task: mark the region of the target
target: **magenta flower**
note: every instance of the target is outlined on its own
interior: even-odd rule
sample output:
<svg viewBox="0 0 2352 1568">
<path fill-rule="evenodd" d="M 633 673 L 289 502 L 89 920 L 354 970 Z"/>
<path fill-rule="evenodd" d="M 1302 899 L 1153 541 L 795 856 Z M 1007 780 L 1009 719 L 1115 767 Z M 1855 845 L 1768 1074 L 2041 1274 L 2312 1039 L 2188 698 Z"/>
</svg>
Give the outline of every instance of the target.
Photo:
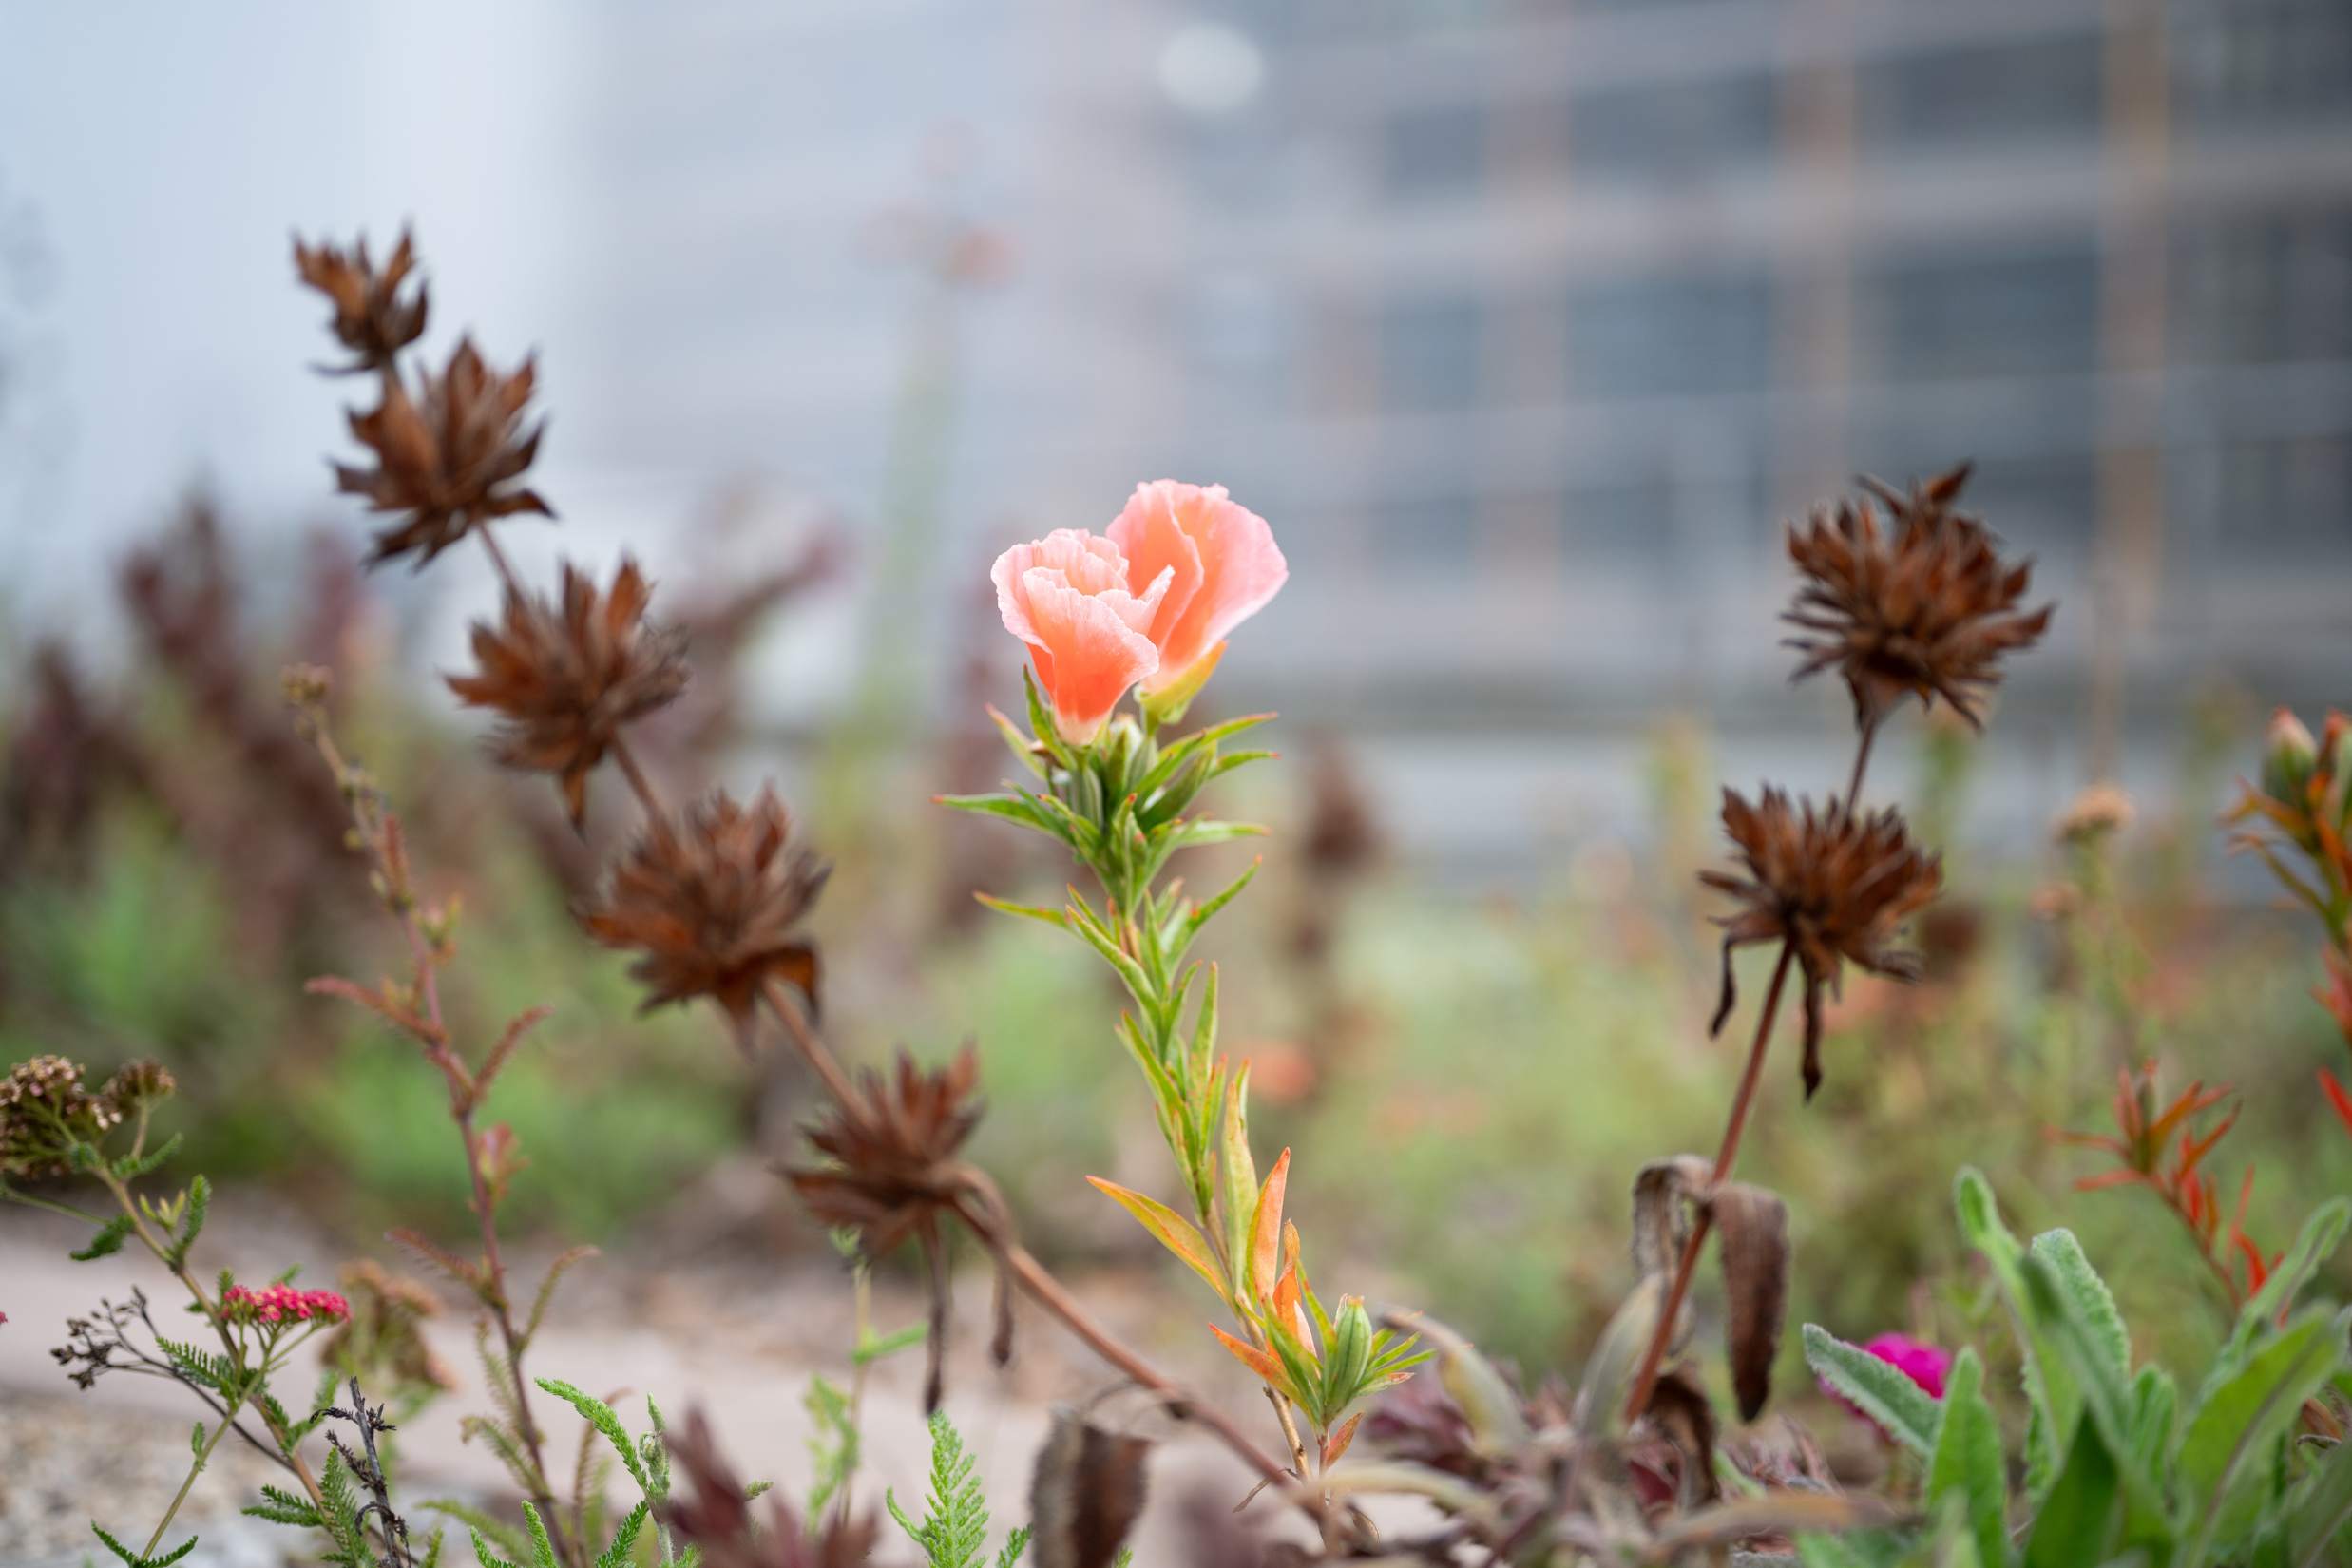
<svg viewBox="0 0 2352 1568">
<path fill-rule="evenodd" d="M 231 1321 L 271 1325 L 313 1319 L 340 1323 L 351 1315 L 348 1301 L 342 1294 L 332 1291 L 300 1291 L 284 1284 L 275 1284 L 257 1290 L 241 1285 L 231 1285 L 221 1297 L 221 1314 Z"/>
<path fill-rule="evenodd" d="M 1943 1397 L 1953 1358 L 1951 1353 L 1941 1348 L 1892 1331 L 1875 1336 L 1861 1347 L 1865 1352 L 1892 1366 L 1935 1401 Z M 1878 1427 L 1877 1423 L 1823 1381 L 1822 1390 L 1857 1417 Z M 1882 1439 L 1887 1437 L 1883 1428 L 1879 1428 Z"/>
</svg>

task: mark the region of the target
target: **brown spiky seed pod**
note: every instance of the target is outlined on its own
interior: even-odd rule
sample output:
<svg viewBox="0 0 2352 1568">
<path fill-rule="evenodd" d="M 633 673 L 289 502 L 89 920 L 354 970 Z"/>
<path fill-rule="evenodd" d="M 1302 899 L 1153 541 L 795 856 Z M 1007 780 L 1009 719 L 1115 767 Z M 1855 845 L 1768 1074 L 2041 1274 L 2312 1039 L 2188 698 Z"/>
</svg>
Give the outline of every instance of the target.
<svg viewBox="0 0 2352 1568">
<path fill-rule="evenodd" d="M 583 913 L 587 931 L 600 945 L 639 954 L 630 973 L 649 988 L 645 1010 L 703 996 L 717 1000 L 741 1029 L 749 1023 L 763 989 L 773 982 L 795 986 L 813 1007 L 819 989 L 816 947 L 795 930 L 822 889 L 830 868 L 792 841 L 790 814 L 772 790 L 764 790 L 748 807 L 719 790 L 673 818 L 653 821 L 617 863 L 600 901 Z"/>
<path fill-rule="evenodd" d="M 529 359 L 509 375 L 492 370 L 468 338 L 460 341 L 444 372 L 422 373 L 413 397 L 397 375 L 385 375 L 378 408 L 348 416 L 353 434 L 377 460 L 372 468 L 336 464 L 337 490 L 365 497 L 373 512 L 407 514 L 402 522 L 376 533 L 371 565 L 413 551 L 420 566 L 490 519 L 526 512 L 552 516 L 552 510 L 535 491 L 514 484 L 533 463 L 545 425 L 525 426 L 523 417 L 535 385 L 535 364 Z"/>
<path fill-rule="evenodd" d="M 1904 697 L 1917 697 L 1924 706 L 1940 698 L 1973 726 L 1981 727 L 1979 698 L 1999 681 L 2001 657 L 2033 644 L 2046 631 L 2053 606 L 2024 612 L 2018 606 L 2030 585 L 2031 564 L 2002 562 L 1994 537 L 1978 518 L 1952 509 L 1971 469 L 1963 465 L 1902 493 L 1867 477 L 1862 482 L 1888 510 L 1884 522 L 1869 497 L 1816 509 L 1807 525 L 1789 526 L 1787 549 L 1806 580 L 1785 620 L 1801 631 L 1788 642 L 1806 656 L 1796 680 L 1834 666 L 1849 685 L 1859 723 L 1867 729 Z"/>
<path fill-rule="evenodd" d="M 869 1068 L 859 1073 L 859 1105 L 838 1109 L 808 1134 L 813 1146 L 837 1162 L 837 1166 L 792 1169 L 787 1176 L 815 1219 L 827 1226 L 855 1229 L 867 1256 L 881 1256 L 927 1225 L 968 1188 L 968 1176 L 955 1157 L 979 1121 L 983 1107 L 974 1095 L 978 1080 L 977 1055 L 968 1042 L 946 1067 L 926 1071 L 902 1050 L 889 1081 Z"/>
<path fill-rule="evenodd" d="M 624 557 L 607 592 L 600 593 L 590 576 L 567 564 L 564 566 L 560 605 L 541 596 L 507 593 L 499 623 L 476 622 L 470 636 L 477 669 L 472 676 L 445 678 L 449 687 L 466 704 L 492 709 L 503 718 L 492 748 L 499 761 L 513 769 L 555 774 L 573 826 L 583 823 L 588 777 L 612 746 L 622 725 L 664 705 L 678 696 L 688 680 L 681 636 L 644 620 L 652 587 L 637 564 Z"/>
<path fill-rule="evenodd" d="M 1787 944 L 1803 974 L 1805 1018 L 1804 1078 L 1807 1099 L 1820 1086 L 1821 997 L 1837 992 L 1845 961 L 1882 975 L 1907 980 L 1919 975 L 1918 955 L 1893 947 L 1896 925 L 1932 901 L 1941 885 L 1941 859 L 1912 845 L 1902 814 L 1893 808 L 1859 816 L 1838 802 L 1799 807 L 1782 791 L 1767 786 L 1754 806 L 1731 789 L 1724 791 L 1723 822 L 1747 873 L 1701 872 L 1701 881 L 1739 901 L 1740 909 L 1716 921 L 1724 927 L 1722 994 L 1710 1032 L 1719 1031 L 1736 1002 L 1731 959 L 1736 948 L 1752 944 Z"/>
<path fill-rule="evenodd" d="M 327 368 L 330 373 L 355 373 L 388 367 L 398 352 L 421 336 L 427 323 L 429 290 L 420 279 L 408 298 L 401 294 L 414 264 L 411 236 L 405 230 L 380 271 L 373 264 L 364 236 L 347 251 L 324 240 L 313 247 L 296 239 L 293 254 L 300 281 L 323 295 L 335 309 L 328 329 L 355 356 L 350 365 Z"/>
<path fill-rule="evenodd" d="M 840 1105 L 808 1134 L 811 1143 L 835 1164 L 786 1169 L 785 1176 L 817 1222 L 856 1232 L 861 1255 L 876 1259 L 910 1238 L 919 1243 L 929 1266 L 931 1303 L 926 1407 L 936 1408 L 943 1395 L 944 1348 L 950 1304 L 943 1220 L 953 1217 L 960 1204 L 978 1216 L 983 1230 L 1009 1225 L 999 1194 L 985 1176 L 956 1157 L 981 1118 L 976 1050 L 968 1042 L 946 1067 L 924 1070 L 902 1049 L 889 1080 L 868 1068 L 859 1074 L 854 1103 Z M 1010 1357 L 1011 1338 L 1008 1282 L 999 1273 L 994 1354 L 1001 1365 Z"/>
</svg>

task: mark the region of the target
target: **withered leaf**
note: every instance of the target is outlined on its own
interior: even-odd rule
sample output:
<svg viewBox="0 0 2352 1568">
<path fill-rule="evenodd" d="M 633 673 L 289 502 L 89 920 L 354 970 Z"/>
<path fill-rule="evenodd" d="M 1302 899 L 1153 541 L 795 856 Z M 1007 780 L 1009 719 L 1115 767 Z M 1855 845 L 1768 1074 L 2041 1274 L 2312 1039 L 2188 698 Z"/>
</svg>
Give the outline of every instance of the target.
<svg viewBox="0 0 2352 1568">
<path fill-rule="evenodd" d="M 1146 1483 L 1145 1463 L 1151 1444 L 1146 1439 L 1107 1431 L 1073 1412 L 1061 1411 L 1038 1457 L 1033 1474 L 1031 1496 L 1033 1556 L 1039 1568 L 1108 1568 L 1143 1508 Z"/>
<path fill-rule="evenodd" d="M 1709 1202 L 1712 1220 L 1721 1236 L 1718 1246 L 1725 1284 L 1727 1354 L 1743 1420 L 1755 1420 L 1769 1400 L 1771 1369 L 1782 1333 L 1788 1287 L 1789 1252 L 1786 1205 L 1775 1194 L 1749 1184 L 1732 1183 L 1719 1187 Z"/>
<path fill-rule="evenodd" d="M 1713 1407 L 1704 1391 L 1681 1372 L 1667 1372 L 1656 1381 L 1647 1410 L 1648 1417 L 1678 1452 L 1679 1506 L 1688 1510 L 1717 1501 L 1721 1494 L 1715 1468 L 1715 1424 Z"/>
<path fill-rule="evenodd" d="M 1672 1274 L 1687 1244 L 1692 1227 L 1690 1207 L 1704 1193 L 1711 1177 L 1711 1165 L 1699 1156 L 1688 1154 L 1650 1162 L 1641 1168 L 1633 1189 L 1633 1260 L 1637 1276 Z"/>
</svg>

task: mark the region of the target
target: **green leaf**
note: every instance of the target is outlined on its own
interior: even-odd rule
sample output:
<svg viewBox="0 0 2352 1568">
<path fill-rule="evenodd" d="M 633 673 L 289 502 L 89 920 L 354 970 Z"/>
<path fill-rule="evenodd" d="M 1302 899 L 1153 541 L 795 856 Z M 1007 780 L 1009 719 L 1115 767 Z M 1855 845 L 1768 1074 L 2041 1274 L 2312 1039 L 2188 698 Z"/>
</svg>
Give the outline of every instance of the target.
<svg viewBox="0 0 2352 1568">
<path fill-rule="evenodd" d="M 1997 1565 L 2006 1562 L 2006 1514 L 2008 1499 L 2006 1466 L 1996 1415 L 1982 1393 L 1983 1365 L 1974 1348 L 1964 1348 L 1954 1363 L 1942 1403 L 1942 1413 L 1926 1478 L 1926 1501 L 1933 1506 L 1948 1496 L 1958 1497 L 1980 1562 Z"/>
<path fill-rule="evenodd" d="M 1802 1330 L 1807 1360 L 1816 1374 L 1895 1439 L 1924 1458 L 1932 1455 L 1941 1414 L 1934 1401 L 1896 1367 L 1835 1337 L 1817 1325 L 1807 1324 Z"/>
<path fill-rule="evenodd" d="M 133 1219 L 124 1214 L 112 1218 L 100 1227 L 84 1248 L 70 1252 L 68 1256 L 74 1261 L 88 1262 L 119 1252 L 133 1230 Z"/>
<path fill-rule="evenodd" d="M 1125 1208 L 1157 1239 L 1210 1284 L 1222 1299 L 1232 1301 L 1232 1293 L 1220 1277 L 1212 1253 L 1196 1228 L 1171 1209 L 1149 1196 L 1102 1178 L 1088 1176 L 1088 1182 Z"/>
<path fill-rule="evenodd" d="M 207 1217 L 211 1189 L 208 1179 L 199 1173 L 192 1179 L 186 1195 L 185 1208 L 178 1236 L 167 1249 L 166 1264 L 175 1271 L 184 1268 L 186 1256 L 202 1231 Z"/>
<path fill-rule="evenodd" d="M 532 1502 L 525 1501 L 522 1505 L 528 1530 L 535 1568 L 563 1568 L 544 1520 Z"/>
<path fill-rule="evenodd" d="M 481 1530 L 477 1528 L 471 1531 L 471 1540 L 480 1568 L 518 1568 L 514 1562 L 491 1550 Z"/>
<path fill-rule="evenodd" d="M 2328 1560 L 2328 1551 L 2352 1522 L 2352 1443 L 2340 1443 L 2319 1462 L 2294 1500 L 2288 1519 L 2289 1540 L 2296 1568 L 2315 1568 Z"/>
<path fill-rule="evenodd" d="M 1037 921 L 1063 930 L 1069 929 L 1068 917 L 1064 911 L 1040 907 L 1020 904 L 999 898 L 983 891 L 974 891 L 975 900 L 985 907 L 998 911 Z"/>
<path fill-rule="evenodd" d="M 1955 1205 L 1964 1236 L 1990 1267 L 2022 1353 L 2025 1388 L 2031 1404 L 2027 1446 L 2027 1491 L 2038 1501 L 2056 1478 L 2060 1444 L 2070 1436 L 2080 1410 L 2080 1399 L 2072 1373 L 2029 1309 L 2023 1268 L 2024 1250 L 2001 1220 L 1991 1187 L 1979 1171 L 1963 1167 L 1955 1180 Z"/>
<path fill-rule="evenodd" d="M 1172 849 L 1201 847 L 1250 837 L 1266 836 L 1270 831 L 1262 825 L 1202 819 L 1184 823 L 1173 829 L 1169 836 Z"/>
<path fill-rule="evenodd" d="M 260 1487 L 264 1501 L 242 1508 L 243 1514 L 272 1522 L 302 1528 L 321 1528 L 322 1522 L 316 1509 L 306 1497 L 265 1483 Z"/>
<path fill-rule="evenodd" d="M 2039 1507 L 2026 1543 L 2023 1568 L 2088 1568 L 2108 1560 L 2119 1522 L 2122 1500 L 2117 1467 L 2093 1422 L 2079 1421 L 2064 1465 Z"/>
<path fill-rule="evenodd" d="M 1193 910 L 1185 919 L 1185 932 L 1178 950 L 1189 945 L 1194 936 L 1213 918 L 1235 898 L 1254 878 L 1263 865 L 1263 856 L 1252 858 L 1251 866 L 1212 898 Z"/>
<path fill-rule="evenodd" d="M 2247 1359 L 2247 1365 L 2201 1404 L 2184 1430 L 2178 1460 L 2179 1503 L 2198 1524 L 2200 1542 L 2235 1540 L 2262 1509 L 2262 1491 L 2272 1471 L 2268 1462 L 2299 1418 L 2301 1407 L 2342 1363 L 2346 1322 L 2316 1308 L 2304 1313 Z"/>
<path fill-rule="evenodd" d="M 164 1163 L 178 1151 L 183 1140 L 182 1135 L 175 1134 L 156 1148 L 142 1155 L 126 1155 L 112 1162 L 109 1170 L 118 1179 L 125 1181 L 135 1180 L 150 1174 Z"/>
<path fill-rule="evenodd" d="M 929 1568 L 972 1568 L 983 1553 L 990 1519 L 975 1470 L 975 1462 L 945 1412 L 934 1412 L 928 1420 L 932 1442 L 929 1492 L 926 1515 L 919 1523 L 909 1519 L 886 1490 L 886 1509 L 924 1554 Z"/>
<path fill-rule="evenodd" d="M 93 1520 L 90 1526 L 93 1532 L 109 1550 L 131 1568 L 144 1568 L 143 1557 L 125 1546 Z"/>
<path fill-rule="evenodd" d="M 633 1562 L 636 1539 L 651 1514 L 652 1503 L 641 1500 L 624 1518 L 607 1547 L 597 1558 L 598 1568 L 629 1568 Z"/>
<path fill-rule="evenodd" d="M 2087 1331 L 2110 1378 L 2118 1388 L 2130 1381 L 2131 1338 L 2109 1290 L 2071 1232 L 2060 1228 L 2035 1237 L 2031 1251 L 2050 1271 L 2069 1311 Z"/>
<path fill-rule="evenodd" d="M 2272 1329 L 2316 1268 L 2336 1252 L 2352 1222 L 2352 1199 L 2337 1197 L 2321 1206 L 2307 1217 L 2296 1240 L 2259 1291 L 2245 1303 L 2200 1394 L 2201 1404 L 2221 1382 L 2237 1373 L 2256 1340 Z"/>
<path fill-rule="evenodd" d="M 1245 1300 L 1253 1298 L 1254 1289 L 1250 1276 L 1251 1233 L 1259 1194 L 1259 1183 L 1249 1143 L 1247 1110 L 1250 1061 L 1242 1061 L 1225 1094 L 1224 1122 L 1221 1137 L 1221 1194 L 1231 1293 Z"/>
<path fill-rule="evenodd" d="M 539 1387 L 550 1395 L 567 1403 L 615 1447 L 641 1492 L 650 1497 L 656 1496 L 656 1487 L 640 1454 L 614 1411 L 605 1403 L 561 1380 L 542 1378 L 534 1380 Z"/>
</svg>

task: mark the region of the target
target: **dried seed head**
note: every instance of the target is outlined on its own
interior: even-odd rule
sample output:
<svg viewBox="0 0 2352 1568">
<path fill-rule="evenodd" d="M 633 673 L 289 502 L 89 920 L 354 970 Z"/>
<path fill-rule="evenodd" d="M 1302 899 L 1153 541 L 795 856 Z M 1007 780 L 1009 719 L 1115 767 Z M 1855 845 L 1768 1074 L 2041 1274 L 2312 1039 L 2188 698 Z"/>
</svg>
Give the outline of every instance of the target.
<svg viewBox="0 0 2352 1568">
<path fill-rule="evenodd" d="M 747 807 L 719 790 L 674 818 L 651 823 L 615 866 L 601 900 L 583 913 L 586 930 L 600 945 L 639 954 L 630 973 L 649 988 L 645 1010 L 703 996 L 715 999 L 742 1028 L 750 1023 L 762 989 L 773 981 L 796 986 L 813 1006 L 819 985 L 815 946 L 795 930 L 824 886 L 830 869 L 792 840 L 789 813 L 772 791 L 765 791 Z"/>
<path fill-rule="evenodd" d="M 1710 1030 L 1718 1030 L 1735 1004 L 1731 958 L 1735 948 L 1751 944 L 1787 944 L 1803 972 L 1806 1026 L 1804 1070 L 1807 1098 L 1818 1088 L 1822 994 L 1837 992 L 1845 960 L 1874 973 L 1908 980 L 1919 976 L 1919 957 L 1892 947 L 1896 925 L 1932 900 L 1941 886 L 1941 860 L 1911 844 L 1902 813 L 1892 808 L 1867 815 L 1854 815 L 1840 803 L 1798 808 L 1784 792 L 1767 786 L 1754 805 L 1727 788 L 1722 818 L 1747 873 L 1702 872 L 1702 882 L 1735 898 L 1742 908 L 1716 922 L 1724 927 L 1722 1000 Z"/>
<path fill-rule="evenodd" d="M 814 1218 L 826 1226 L 855 1231 L 861 1254 L 875 1259 L 911 1237 L 922 1246 L 929 1263 L 932 1292 L 927 1408 L 936 1408 L 942 1396 L 945 1338 L 949 1304 L 942 1223 L 964 1202 L 1000 1220 L 1002 1202 L 984 1176 L 956 1157 L 981 1118 L 976 1050 L 967 1042 L 947 1067 L 926 1071 L 902 1050 L 889 1080 L 870 1069 L 860 1072 L 856 1104 L 836 1107 L 826 1120 L 809 1131 L 810 1142 L 835 1165 L 787 1169 L 784 1174 Z M 1008 1301 L 999 1282 L 997 1352 L 1000 1362 L 1010 1356 Z"/>
<path fill-rule="evenodd" d="M 124 1111 L 108 1095 L 92 1093 L 84 1085 L 84 1068 L 62 1056 L 43 1055 L 16 1064 L 0 1082 L 0 1176 L 52 1177 L 67 1175 L 73 1168 L 68 1152 L 75 1141 L 93 1143 L 123 1122 Z"/>
<path fill-rule="evenodd" d="M 327 241 L 309 247 L 296 239 L 293 252 L 299 280 L 325 296 L 334 308 L 329 330 L 355 356 L 350 365 L 330 368 L 330 373 L 353 373 L 388 367 L 397 353 L 423 335 L 428 316 L 428 290 L 420 279 L 409 298 L 402 298 L 402 289 L 413 267 L 411 237 L 405 231 L 380 271 L 373 265 L 364 237 L 357 239 L 348 252 Z"/>
<path fill-rule="evenodd" d="M 1973 726 L 1981 726 L 1979 698 L 1999 681 L 2001 656 L 2033 644 L 2046 630 L 2053 607 L 2022 612 L 2018 606 L 2030 584 L 2031 563 L 2004 564 L 1980 519 L 1952 509 L 1970 470 L 1963 465 L 1903 494 L 1871 479 L 1863 482 L 1888 509 L 1884 524 L 1870 497 L 1816 509 L 1807 525 L 1788 528 L 1788 553 L 1806 580 L 1785 620 L 1801 631 L 1788 642 L 1806 656 L 1795 679 L 1834 666 L 1849 685 L 1859 724 L 1868 728 L 1907 695 L 1930 707 L 1939 697 Z"/>
<path fill-rule="evenodd" d="M 487 521 L 526 511 L 552 517 L 552 510 L 535 491 L 514 486 L 534 461 L 543 426 L 524 427 L 523 416 L 535 384 L 535 365 L 528 359 L 511 375 L 492 371 L 468 338 L 459 342 L 444 373 L 421 374 L 413 397 L 396 374 L 383 377 L 381 403 L 373 411 L 349 414 L 352 434 L 376 458 L 373 468 L 336 465 L 337 490 L 365 497 L 374 512 L 407 514 L 399 525 L 378 531 L 370 564 L 414 551 L 421 565 Z"/>
<path fill-rule="evenodd" d="M 644 621 L 651 587 L 635 563 L 623 558 L 608 592 L 601 594 L 590 577 L 567 564 L 564 569 L 560 606 L 539 596 L 507 595 L 499 623 L 476 622 L 470 634 L 477 670 L 472 676 L 446 678 L 450 688 L 468 705 L 490 708 L 503 717 L 493 753 L 507 767 L 555 774 L 575 828 L 583 822 L 588 776 L 609 750 L 622 725 L 666 704 L 681 691 L 688 679 L 681 637 Z"/>
<path fill-rule="evenodd" d="M 868 1068 L 859 1074 L 859 1105 L 840 1108 L 809 1133 L 812 1145 L 839 1163 L 834 1167 L 790 1171 L 788 1176 L 816 1219 L 827 1226 L 855 1229 L 868 1257 L 882 1255 L 932 1220 L 966 1191 L 968 1176 L 955 1157 L 981 1118 L 984 1106 L 974 1094 L 978 1080 L 977 1052 L 968 1042 L 946 1067 L 925 1071 L 903 1050 L 889 1080 Z"/>
</svg>

